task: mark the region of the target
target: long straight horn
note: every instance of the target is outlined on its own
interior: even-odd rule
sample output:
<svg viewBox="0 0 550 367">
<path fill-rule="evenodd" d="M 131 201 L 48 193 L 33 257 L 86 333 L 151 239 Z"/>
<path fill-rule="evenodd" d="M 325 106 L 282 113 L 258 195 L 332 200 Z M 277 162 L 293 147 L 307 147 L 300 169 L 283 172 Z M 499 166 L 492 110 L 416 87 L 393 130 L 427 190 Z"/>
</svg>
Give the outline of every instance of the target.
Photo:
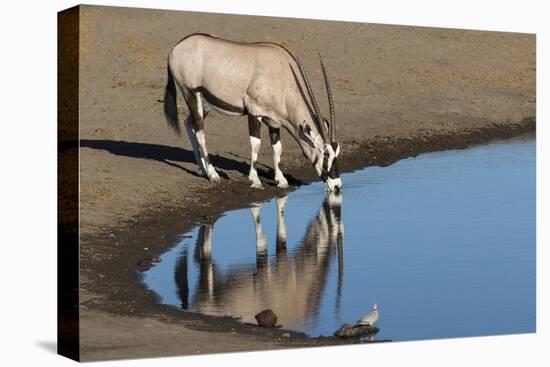
<svg viewBox="0 0 550 367">
<path fill-rule="evenodd" d="M 319 58 L 324 78 L 329 105 L 330 113 L 330 139 L 332 143 L 336 142 L 336 134 L 335 111 L 333 99 L 330 86 L 329 81 L 325 67 L 320 52 L 319 54 Z"/>
<path fill-rule="evenodd" d="M 317 117 L 317 124 L 324 141 L 325 142 L 329 141 L 327 136 L 328 132 L 323 121 L 322 120 L 322 116 L 318 105 L 316 100 L 310 83 L 306 75 L 303 67 L 299 59 L 295 58 L 305 83 Z"/>
</svg>

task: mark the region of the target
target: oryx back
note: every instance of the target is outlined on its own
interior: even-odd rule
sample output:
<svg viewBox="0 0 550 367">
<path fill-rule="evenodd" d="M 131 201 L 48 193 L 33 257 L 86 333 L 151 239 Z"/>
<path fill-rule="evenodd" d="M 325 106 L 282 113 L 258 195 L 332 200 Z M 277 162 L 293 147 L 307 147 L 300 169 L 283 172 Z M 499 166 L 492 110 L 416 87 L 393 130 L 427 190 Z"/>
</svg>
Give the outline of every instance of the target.
<svg viewBox="0 0 550 367">
<path fill-rule="evenodd" d="M 281 85 L 273 85 L 281 83 L 281 77 L 288 68 L 288 64 L 291 57 L 286 51 L 277 45 L 266 43 L 239 43 L 201 34 L 194 34 L 183 39 L 171 51 L 169 57 L 169 65 L 176 81 L 183 93 L 200 93 L 204 108 L 212 107 L 222 113 L 243 115 L 248 113 L 249 102 L 257 104 L 273 98 L 277 94 L 281 94 Z"/>
</svg>

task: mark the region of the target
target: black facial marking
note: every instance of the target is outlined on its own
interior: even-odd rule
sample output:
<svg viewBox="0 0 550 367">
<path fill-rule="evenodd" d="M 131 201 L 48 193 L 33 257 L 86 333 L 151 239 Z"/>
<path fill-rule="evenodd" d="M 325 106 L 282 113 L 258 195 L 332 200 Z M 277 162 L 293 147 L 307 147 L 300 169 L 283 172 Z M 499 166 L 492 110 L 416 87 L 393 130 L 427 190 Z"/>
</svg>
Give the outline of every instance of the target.
<svg viewBox="0 0 550 367">
<path fill-rule="evenodd" d="M 330 178 L 334 179 L 339 178 L 339 173 L 337 161 L 337 158 L 334 158 L 332 162 L 332 165 L 330 170 L 328 174 Z"/>
<path fill-rule="evenodd" d="M 323 156 L 323 162 L 321 178 L 325 181 L 329 178 L 334 179 L 340 178 L 339 177 L 339 172 L 338 167 L 337 160 L 336 156 L 332 161 L 332 164 L 330 168 L 330 170 L 328 170 L 328 162 L 330 155 L 328 152 L 325 152 Z"/>
<path fill-rule="evenodd" d="M 323 159 L 322 172 L 321 176 L 322 180 L 326 181 L 329 176 L 328 168 L 328 164 L 329 154 L 325 151 L 323 155 Z"/>
<path fill-rule="evenodd" d="M 331 169 L 328 176 L 334 179 L 339 178 L 339 171 L 337 162 L 337 158 L 336 156 L 333 160 Z M 338 147 L 338 143 L 333 142 L 331 145 L 335 153 L 337 151 Z"/>
</svg>

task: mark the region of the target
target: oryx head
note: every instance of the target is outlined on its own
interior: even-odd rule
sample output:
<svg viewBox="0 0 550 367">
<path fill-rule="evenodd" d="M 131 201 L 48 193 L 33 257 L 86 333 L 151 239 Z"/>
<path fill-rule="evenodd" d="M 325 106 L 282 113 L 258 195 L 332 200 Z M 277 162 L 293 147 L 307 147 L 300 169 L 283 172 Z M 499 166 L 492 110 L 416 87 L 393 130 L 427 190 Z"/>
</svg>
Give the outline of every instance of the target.
<svg viewBox="0 0 550 367">
<path fill-rule="evenodd" d="M 328 191 L 339 191 L 342 185 L 338 170 L 337 159 L 340 152 L 340 147 L 336 140 L 336 126 L 334 104 L 330 87 L 326 71 L 321 56 L 319 55 L 321 67 L 323 73 L 330 111 L 330 121 L 322 116 L 309 81 L 299 60 L 296 60 L 301 75 L 307 89 L 307 95 L 303 89 L 297 74 L 291 66 L 292 72 L 304 102 L 308 110 L 310 118 L 299 122 L 298 129 L 297 139 L 305 155 L 313 165 L 319 175 L 325 183 Z"/>
</svg>

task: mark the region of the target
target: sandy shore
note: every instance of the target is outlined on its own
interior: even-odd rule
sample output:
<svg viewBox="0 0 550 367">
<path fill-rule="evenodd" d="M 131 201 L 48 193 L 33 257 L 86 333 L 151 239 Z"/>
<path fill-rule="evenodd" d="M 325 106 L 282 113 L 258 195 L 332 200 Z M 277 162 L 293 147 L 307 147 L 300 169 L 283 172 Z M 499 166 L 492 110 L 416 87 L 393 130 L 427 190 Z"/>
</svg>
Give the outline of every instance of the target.
<svg viewBox="0 0 550 367">
<path fill-rule="evenodd" d="M 189 33 L 203 32 L 241 41 L 269 41 L 281 43 L 300 57 L 320 99 L 321 108 L 327 111 L 317 53 L 322 52 L 332 83 L 338 123 L 338 137 L 342 147 L 341 168 L 348 171 L 375 164 L 389 164 L 398 159 L 428 151 L 457 148 L 535 130 L 535 35 L 455 30 L 257 17 L 229 16 L 85 6 L 81 10 L 80 87 L 81 237 L 81 348 L 83 360 L 92 360 L 321 345 L 340 342 L 330 339 L 309 340 L 297 333 L 287 339 L 281 330 L 268 330 L 241 324 L 235 321 L 185 313 L 157 304 L 154 295 L 146 293 L 139 283 L 135 265 L 143 257 L 157 255 L 172 244 L 176 235 L 203 218 L 216 217 L 225 210 L 283 193 L 274 186 L 271 156 L 266 129 L 262 132 L 265 142 L 259 158 L 260 174 L 266 190 L 250 190 L 247 177 L 249 153 L 246 118 L 211 114 L 206 122 L 206 140 L 213 163 L 224 178 L 220 184 L 213 184 L 198 176 L 189 140 L 177 138 L 166 125 L 162 111 L 167 51 L 180 39 Z M 294 184 L 316 179 L 313 169 L 304 159 L 296 143 L 284 132 L 282 168 Z M 187 109 L 180 98 L 182 113 Z"/>
</svg>

